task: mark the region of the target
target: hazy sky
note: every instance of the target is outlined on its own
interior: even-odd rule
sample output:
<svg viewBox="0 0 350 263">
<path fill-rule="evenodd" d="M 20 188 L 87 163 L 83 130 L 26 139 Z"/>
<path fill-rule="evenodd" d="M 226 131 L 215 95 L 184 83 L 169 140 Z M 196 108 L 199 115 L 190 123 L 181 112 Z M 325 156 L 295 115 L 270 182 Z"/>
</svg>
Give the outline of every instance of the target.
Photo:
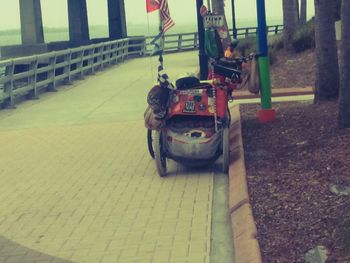
<svg viewBox="0 0 350 263">
<path fill-rule="evenodd" d="M 68 23 L 67 8 L 67 0 L 41 0 L 43 20 L 45 27 L 67 27 Z M 196 0 L 168 0 L 171 14 L 176 24 L 192 23 L 196 23 Z M 0 30 L 18 28 L 20 27 L 19 12 L 19 0 L 0 0 Z M 127 19 L 128 23 L 138 24 L 155 23 L 158 19 L 157 14 L 151 14 L 147 16 L 145 9 L 145 0 L 125 0 Z M 88 10 L 89 25 L 107 25 L 107 0 L 87 0 Z M 236 12 L 237 20 L 248 19 L 255 19 L 256 15 L 256 0 L 235 0 L 236 4 Z M 268 19 L 274 20 L 282 17 L 282 0 L 266 0 L 266 10 Z M 226 0 L 226 14 L 229 22 L 231 20 L 231 0 Z M 308 17 L 313 16 L 314 12 L 313 0 L 308 0 Z"/>
</svg>

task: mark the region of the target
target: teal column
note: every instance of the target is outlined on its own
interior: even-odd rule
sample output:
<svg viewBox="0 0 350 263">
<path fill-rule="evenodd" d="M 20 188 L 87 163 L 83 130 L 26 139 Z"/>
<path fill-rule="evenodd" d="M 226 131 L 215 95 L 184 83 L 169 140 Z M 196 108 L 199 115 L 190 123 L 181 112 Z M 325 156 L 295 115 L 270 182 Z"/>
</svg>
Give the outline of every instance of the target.
<svg viewBox="0 0 350 263">
<path fill-rule="evenodd" d="M 267 37 L 266 15 L 265 6 L 265 0 L 257 0 L 258 29 L 259 51 L 259 57 L 258 62 L 259 68 L 259 72 L 261 87 L 261 104 L 262 110 L 260 110 L 258 115 L 261 123 L 269 122 L 275 120 L 276 116 L 276 112 L 272 109 L 271 94 L 270 67 Z"/>
<path fill-rule="evenodd" d="M 20 10 L 21 30 L 22 44 L 28 44 L 32 45 L 45 43 L 44 37 L 42 17 L 40 0 L 20 0 L 19 3 Z"/>
<path fill-rule="evenodd" d="M 69 31 L 70 42 L 75 44 L 76 45 L 82 45 L 90 42 L 89 30 L 86 0 L 69 0 L 67 1 L 68 9 Z"/>
<path fill-rule="evenodd" d="M 108 12 L 109 32 L 109 36 L 111 40 L 126 38 L 127 36 L 126 16 L 125 11 L 125 7 L 124 0 L 108 0 Z"/>
</svg>

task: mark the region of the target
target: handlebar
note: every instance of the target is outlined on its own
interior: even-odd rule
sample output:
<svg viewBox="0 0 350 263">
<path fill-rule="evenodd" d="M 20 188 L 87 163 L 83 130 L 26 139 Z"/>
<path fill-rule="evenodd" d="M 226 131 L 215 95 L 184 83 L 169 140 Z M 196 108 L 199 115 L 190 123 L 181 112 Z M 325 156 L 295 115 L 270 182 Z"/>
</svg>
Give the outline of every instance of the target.
<svg viewBox="0 0 350 263">
<path fill-rule="evenodd" d="M 218 61 L 230 63 L 235 64 L 239 64 L 246 63 L 254 59 L 258 58 L 259 55 L 257 54 L 251 53 L 250 55 L 245 57 L 243 56 L 242 56 L 235 58 L 229 59 L 223 58 L 217 61 L 214 61 L 213 64 L 217 63 Z"/>
<path fill-rule="evenodd" d="M 241 57 L 230 59 L 222 59 L 214 61 L 212 63 L 214 73 L 230 79 L 233 82 L 240 80 L 242 73 L 242 64 L 250 61 L 257 58 L 258 56 L 259 55 L 253 53 L 246 57 L 241 56 Z"/>
</svg>

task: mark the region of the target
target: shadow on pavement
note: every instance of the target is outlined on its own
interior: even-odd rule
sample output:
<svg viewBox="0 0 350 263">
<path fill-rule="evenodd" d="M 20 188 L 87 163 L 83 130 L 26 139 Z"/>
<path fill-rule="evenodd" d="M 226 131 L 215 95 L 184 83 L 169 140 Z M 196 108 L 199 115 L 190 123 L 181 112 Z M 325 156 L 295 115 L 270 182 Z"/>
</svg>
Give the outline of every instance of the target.
<svg viewBox="0 0 350 263">
<path fill-rule="evenodd" d="M 72 261 L 62 259 L 49 255 L 40 252 L 23 246 L 4 237 L 0 235 L 0 262 L 14 262 L 25 263 L 44 262 L 67 263 L 71 263 Z"/>
</svg>

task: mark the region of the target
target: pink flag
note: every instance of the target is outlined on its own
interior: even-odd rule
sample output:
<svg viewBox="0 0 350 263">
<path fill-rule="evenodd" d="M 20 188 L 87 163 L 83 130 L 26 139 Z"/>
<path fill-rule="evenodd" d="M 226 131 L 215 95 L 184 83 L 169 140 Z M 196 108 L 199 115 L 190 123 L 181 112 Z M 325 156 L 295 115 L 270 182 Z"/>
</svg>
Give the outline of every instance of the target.
<svg viewBox="0 0 350 263">
<path fill-rule="evenodd" d="M 159 9 L 160 5 L 159 6 L 159 1 L 155 0 L 146 0 L 146 9 L 148 13 L 151 12 L 152 12 Z"/>
</svg>

